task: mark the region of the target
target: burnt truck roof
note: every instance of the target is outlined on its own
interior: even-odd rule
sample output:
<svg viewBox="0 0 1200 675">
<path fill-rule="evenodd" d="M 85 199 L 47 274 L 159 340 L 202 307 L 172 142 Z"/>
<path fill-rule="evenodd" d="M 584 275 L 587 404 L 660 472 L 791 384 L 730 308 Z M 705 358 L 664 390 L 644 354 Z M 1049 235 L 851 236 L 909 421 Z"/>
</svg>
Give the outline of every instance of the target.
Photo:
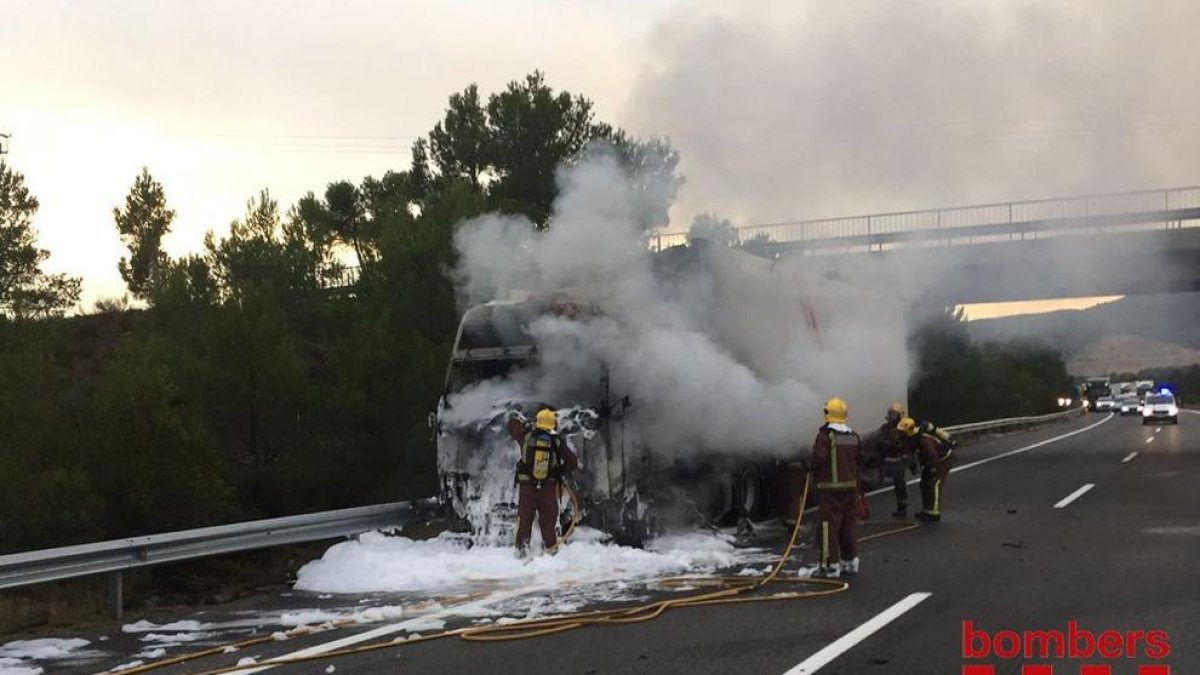
<svg viewBox="0 0 1200 675">
<path fill-rule="evenodd" d="M 454 360 L 467 360 L 513 358 L 525 358 L 530 356 L 535 341 L 529 332 L 529 326 L 536 318 L 550 314 L 565 316 L 578 316 L 597 312 L 593 305 L 581 300 L 568 289 L 552 294 L 533 295 L 526 299 L 513 301 L 493 301 L 469 308 L 463 315 L 454 353 Z M 679 283 L 708 268 L 705 260 L 712 254 L 707 251 L 707 242 L 696 242 L 689 246 L 678 246 L 649 254 L 653 275 L 669 289 L 673 283 Z M 734 255 L 754 258 L 748 254 L 731 251 Z"/>
</svg>

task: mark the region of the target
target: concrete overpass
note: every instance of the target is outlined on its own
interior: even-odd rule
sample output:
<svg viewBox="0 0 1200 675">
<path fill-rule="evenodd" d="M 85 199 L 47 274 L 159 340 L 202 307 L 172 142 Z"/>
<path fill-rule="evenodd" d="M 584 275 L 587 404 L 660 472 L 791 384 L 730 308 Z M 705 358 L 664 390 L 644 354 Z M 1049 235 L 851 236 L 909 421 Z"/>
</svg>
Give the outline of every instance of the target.
<svg viewBox="0 0 1200 675">
<path fill-rule="evenodd" d="M 736 228 L 736 246 L 769 258 L 839 256 L 852 266 L 882 262 L 925 276 L 937 299 L 948 304 L 1083 296 L 1200 291 L 1200 187 L 1184 188 L 1018 202 L 782 223 Z M 650 248 L 659 249 L 687 242 L 686 233 L 652 236 Z"/>
</svg>

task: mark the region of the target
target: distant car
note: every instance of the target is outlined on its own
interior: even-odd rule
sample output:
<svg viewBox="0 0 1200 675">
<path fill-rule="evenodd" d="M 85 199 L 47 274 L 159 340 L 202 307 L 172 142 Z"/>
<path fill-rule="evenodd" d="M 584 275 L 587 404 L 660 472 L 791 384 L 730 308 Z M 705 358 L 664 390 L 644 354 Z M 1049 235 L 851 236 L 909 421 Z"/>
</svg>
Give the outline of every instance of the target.
<svg viewBox="0 0 1200 675">
<path fill-rule="evenodd" d="M 1174 424 L 1178 424 L 1178 407 L 1175 397 L 1168 391 L 1164 390 L 1157 393 L 1147 395 L 1143 406 L 1142 415 L 1143 424 L 1148 424 L 1154 421 L 1163 420 L 1169 421 Z"/>
<path fill-rule="evenodd" d="M 1142 406 L 1136 394 L 1123 395 L 1117 398 L 1116 406 L 1121 416 L 1135 415 L 1142 411 Z"/>
<path fill-rule="evenodd" d="M 1096 400 L 1094 409 L 1097 411 L 1111 411 L 1115 409 L 1116 403 L 1112 397 L 1108 396 L 1102 396 Z"/>
</svg>

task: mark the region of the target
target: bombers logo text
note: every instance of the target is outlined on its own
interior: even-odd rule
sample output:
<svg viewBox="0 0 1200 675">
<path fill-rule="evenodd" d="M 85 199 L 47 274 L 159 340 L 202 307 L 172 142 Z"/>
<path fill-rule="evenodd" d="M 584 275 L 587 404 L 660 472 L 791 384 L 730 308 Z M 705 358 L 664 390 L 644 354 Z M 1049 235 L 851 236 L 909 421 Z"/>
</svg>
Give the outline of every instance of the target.
<svg viewBox="0 0 1200 675">
<path fill-rule="evenodd" d="M 1171 653 L 1168 633 L 1164 630 L 1141 630 L 1124 632 L 1113 630 L 1106 630 L 1098 633 L 1079 627 L 1076 621 L 1069 621 L 1065 630 L 1001 630 L 990 633 L 975 626 L 971 620 L 964 620 L 962 626 L 962 656 L 964 660 L 961 675 L 996 675 L 996 666 L 977 663 L 981 661 L 1028 661 L 1069 660 L 1082 662 L 1078 668 L 1079 675 L 1122 675 L 1126 673 L 1141 675 L 1170 675 L 1170 666 L 1162 663 Z M 1021 675 L 1055 675 L 1054 667 L 1050 665 L 1022 665 Z M 1117 669 L 1103 661 L 1121 661 Z M 1138 663 L 1138 661 L 1156 661 L 1160 663 Z M 1067 671 L 1060 670 L 1058 675 L 1067 675 Z M 1010 667 L 1005 667 L 1003 672 L 1012 672 Z"/>
</svg>

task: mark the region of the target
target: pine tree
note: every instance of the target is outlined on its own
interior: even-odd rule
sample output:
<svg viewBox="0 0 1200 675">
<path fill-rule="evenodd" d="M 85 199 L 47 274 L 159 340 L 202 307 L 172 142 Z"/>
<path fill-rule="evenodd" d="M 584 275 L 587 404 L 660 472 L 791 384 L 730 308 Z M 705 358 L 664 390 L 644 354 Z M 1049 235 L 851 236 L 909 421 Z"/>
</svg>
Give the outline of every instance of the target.
<svg viewBox="0 0 1200 675">
<path fill-rule="evenodd" d="M 149 300 L 161 269 L 166 265 L 167 258 L 161 247 L 162 238 L 170 231 L 171 224 L 176 214 L 167 205 L 163 187 L 143 168 L 126 198 L 124 210 L 113 208 L 113 216 L 123 244 L 129 249 L 130 256 L 121 258 L 118 264 L 119 271 L 131 293 L 136 297 Z"/>
</svg>

